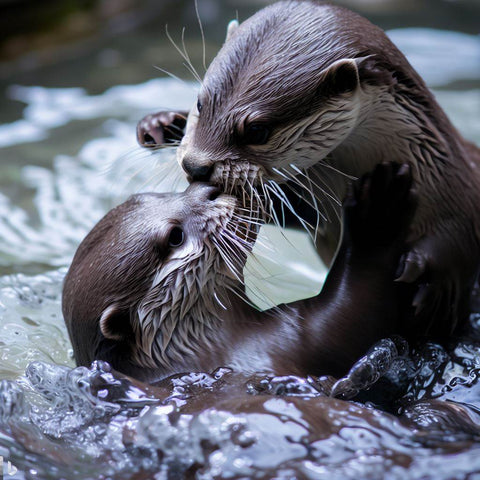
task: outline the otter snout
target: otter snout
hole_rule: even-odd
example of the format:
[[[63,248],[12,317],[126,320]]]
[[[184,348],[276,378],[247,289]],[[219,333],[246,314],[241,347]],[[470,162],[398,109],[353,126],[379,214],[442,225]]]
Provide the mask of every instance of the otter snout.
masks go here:
[[[189,181],[194,182],[204,182],[209,180],[213,170],[213,163],[207,161],[203,162],[199,162],[198,159],[188,156],[184,156],[182,160],[181,165],[188,177]]]
[[[206,183],[199,182],[195,182],[190,185],[185,192],[188,195],[193,197],[198,200],[203,202],[212,201],[216,199],[221,194],[221,190],[219,187]]]

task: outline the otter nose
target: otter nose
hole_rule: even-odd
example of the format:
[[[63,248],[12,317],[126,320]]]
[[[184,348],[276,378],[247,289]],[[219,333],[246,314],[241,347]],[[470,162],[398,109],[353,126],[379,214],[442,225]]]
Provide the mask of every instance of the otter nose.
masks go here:
[[[213,164],[201,164],[193,159],[189,158],[184,158],[182,162],[182,167],[189,177],[190,181],[197,181],[204,182],[209,180],[213,169]]]
[[[191,194],[200,199],[204,201],[212,201],[216,199],[221,193],[221,189],[219,187],[206,183],[196,182],[191,184],[190,184],[186,191],[189,195]]]

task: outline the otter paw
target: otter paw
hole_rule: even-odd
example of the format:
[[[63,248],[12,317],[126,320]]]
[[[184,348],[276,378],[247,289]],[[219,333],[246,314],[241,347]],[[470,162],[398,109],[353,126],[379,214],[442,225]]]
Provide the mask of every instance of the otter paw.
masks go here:
[[[412,303],[414,310],[414,321],[417,331],[420,324],[425,335],[434,335],[438,338],[443,337],[447,337],[451,335],[464,316],[465,306],[469,303],[462,300],[459,287],[455,282],[447,280],[443,282],[420,283]]]
[[[428,238],[419,246],[412,249],[400,260],[397,272],[396,282],[410,284],[416,290],[413,294],[411,325],[406,325],[413,330],[425,334],[434,334],[438,337],[447,337],[455,330],[456,326],[463,322],[468,315],[470,294],[471,288],[461,267],[461,260],[455,258],[453,247],[450,254],[432,249],[438,242]]]
[[[184,134],[184,130],[186,123],[186,114],[175,112],[158,112],[146,116],[137,123],[137,140],[140,146],[150,148],[167,144],[176,144],[181,140]]]
[[[416,207],[416,195],[412,187],[412,175],[410,166],[406,164],[399,164],[391,162],[377,165],[372,173],[367,174],[353,184],[344,203],[345,233],[355,245],[384,246],[403,241],[405,238]]]

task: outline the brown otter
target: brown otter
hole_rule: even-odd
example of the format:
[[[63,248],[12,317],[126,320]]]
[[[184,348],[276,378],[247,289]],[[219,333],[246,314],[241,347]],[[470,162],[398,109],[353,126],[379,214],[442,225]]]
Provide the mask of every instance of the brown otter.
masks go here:
[[[403,287],[393,282],[397,262],[405,246],[405,240],[415,208],[415,196],[410,191],[412,177],[408,165],[383,164],[356,184],[344,205],[344,236],[338,254],[322,291],[315,297],[260,312],[243,299],[242,268],[255,239],[255,221],[242,215],[236,198],[221,193],[218,187],[195,182],[182,194],[142,194],[134,196],[108,213],[92,230],[79,247],[66,277],[63,294],[63,312],[78,365],[88,365],[95,359],[106,360],[117,370],[140,379],[153,382],[167,375],[184,371],[208,371],[224,364],[242,372],[265,371],[277,374],[323,374],[342,375],[376,340],[397,331]]]
[[[466,317],[471,289],[477,275],[480,261],[480,150],[463,139],[450,122],[420,77],[381,29],[349,10],[309,0],[280,2],[265,8],[230,32],[226,42],[208,69],[198,95],[198,103],[189,114],[185,134],[178,151],[178,158],[191,180],[210,180],[220,186],[244,184],[239,174],[254,165],[258,174],[250,182],[255,190],[297,213],[303,225],[315,231],[317,248],[326,263],[331,263],[340,238],[339,203],[351,178],[358,177],[386,159],[410,164],[418,187],[419,205],[409,239],[410,248],[402,263],[397,280],[415,285],[416,292],[409,301],[415,306],[415,315],[405,323],[405,333],[447,335]],[[138,130],[139,142],[144,144],[151,130],[141,121]],[[281,220],[278,208],[272,211]]]

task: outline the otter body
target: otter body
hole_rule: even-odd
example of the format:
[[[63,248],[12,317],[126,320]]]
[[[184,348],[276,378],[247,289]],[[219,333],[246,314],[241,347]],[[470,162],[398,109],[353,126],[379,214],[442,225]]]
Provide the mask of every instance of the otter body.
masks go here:
[[[305,0],[280,2],[262,10],[236,28],[231,28],[226,42],[208,69],[198,95],[198,101],[189,114],[184,137],[178,150],[178,159],[191,180],[209,180],[227,190],[236,185],[239,190],[252,189],[271,203],[274,217],[282,222],[281,211],[287,212],[286,221],[300,219],[301,224],[315,232],[317,249],[327,265],[331,264],[339,244],[341,227],[340,202],[350,181],[385,161],[407,162],[411,165],[419,196],[419,206],[410,230],[409,249],[400,266],[397,280],[414,286],[415,292],[409,300],[416,310],[405,322],[405,334],[434,334],[441,337],[449,334],[466,318],[471,290],[477,276],[480,260],[480,150],[463,139],[450,122],[420,77],[383,31],[360,16],[343,8]],[[143,144],[149,129],[140,121],[139,140]],[[256,174],[244,183],[253,166]]]
[[[379,166],[373,175],[364,178],[350,195],[345,206],[344,236],[339,252],[321,293],[315,297],[261,312],[244,300],[242,269],[255,239],[254,219],[239,217],[238,202],[234,197],[221,194],[218,187],[194,183],[182,194],[138,194],[108,213],[92,230],[79,247],[65,280],[62,307],[77,363],[86,366],[96,359],[108,361],[116,370],[145,381],[154,382],[168,375],[186,371],[210,371],[220,366],[229,366],[240,372],[269,372],[277,374],[343,374],[375,341],[396,331],[398,327],[397,307],[402,301],[402,288],[393,282],[396,262],[405,248],[405,238],[416,203],[410,192],[411,175],[407,165],[400,167],[391,164]],[[385,218],[388,211],[395,212],[396,219]],[[383,218],[382,228],[376,228]]]

